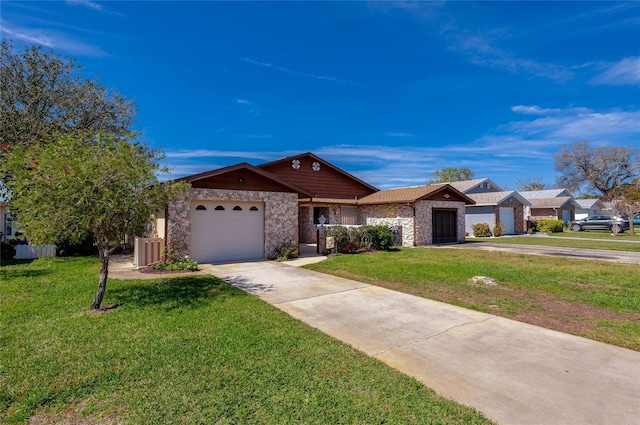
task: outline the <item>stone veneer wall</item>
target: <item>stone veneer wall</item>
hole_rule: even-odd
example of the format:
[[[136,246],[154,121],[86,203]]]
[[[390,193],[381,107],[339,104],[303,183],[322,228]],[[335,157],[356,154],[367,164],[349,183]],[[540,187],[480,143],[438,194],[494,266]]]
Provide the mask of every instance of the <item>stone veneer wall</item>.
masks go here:
[[[376,225],[399,226],[402,228],[402,246],[409,247],[414,246],[414,224],[413,209],[410,205],[388,204],[380,205],[364,205],[358,207],[358,224],[365,225]]]
[[[283,241],[290,241],[296,245],[298,244],[298,198],[296,193],[273,192],[191,188],[189,192],[177,197],[175,201],[169,204],[168,211],[168,227],[167,244],[173,244],[175,248],[186,254],[190,254],[191,226],[191,200],[220,201],[259,201],[264,202],[264,232],[264,250],[266,258],[272,258],[277,247],[281,245]]]
[[[433,209],[457,209],[457,238],[458,242],[465,242],[465,204],[462,202],[440,201],[430,201],[419,201],[415,203],[416,217],[416,245],[433,245],[433,232],[432,225],[433,221],[432,214]]]

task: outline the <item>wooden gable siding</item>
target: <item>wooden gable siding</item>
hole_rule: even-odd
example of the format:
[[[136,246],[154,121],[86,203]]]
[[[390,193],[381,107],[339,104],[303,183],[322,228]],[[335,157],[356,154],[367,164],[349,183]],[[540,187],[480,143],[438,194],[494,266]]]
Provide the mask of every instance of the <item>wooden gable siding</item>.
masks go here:
[[[439,191],[422,199],[426,200],[435,201],[457,202],[461,202],[466,203],[466,200],[460,196],[454,191],[451,190],[447,191]],[[444,197],[445,193],[449,195],[449,197]]]
[[[312,168],[312,163],[317,160],[307,157],[298,158],[300,162],[300,169],[293,169],[290,161],[275,163],[261,168],[276,175],[282,179],[306,189],[316,197],[326,198],[349,199],[361,198],[374,192],[371,188],[360,183],[337,171],[323,162],[318,161],[320,164],[320,170],[316,172]]]
[[[232,171],[215,176],[196,180],[191,183],[193,188],[223,189],[234,190],[261,191],[280,192],[292,192],[292,189],[264,177],[249,170],[244,169]]]

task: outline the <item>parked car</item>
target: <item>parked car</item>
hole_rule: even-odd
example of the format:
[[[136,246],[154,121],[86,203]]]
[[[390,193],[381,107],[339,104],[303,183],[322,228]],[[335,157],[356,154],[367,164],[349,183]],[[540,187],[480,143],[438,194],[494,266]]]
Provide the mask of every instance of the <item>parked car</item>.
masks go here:
[[[573,231],[592,230],[608,230],[613,231],[615,226],[617,232],[622,232],[629,229],[629,220],[625,218],[600,215],[595,215],[579,220],[571,221],[571,227]]]
[[[637,214],[633,217],[632,222],[635,225],[640,225],[640,214]]]

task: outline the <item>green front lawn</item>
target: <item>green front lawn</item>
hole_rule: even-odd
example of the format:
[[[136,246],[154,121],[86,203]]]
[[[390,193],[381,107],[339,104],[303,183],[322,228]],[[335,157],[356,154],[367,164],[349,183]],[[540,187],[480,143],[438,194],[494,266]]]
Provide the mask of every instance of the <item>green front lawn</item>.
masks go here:
[[[0,423],[129,424],[232,424],[245,423],[268,424],[299,423],[309,424],[436,423],[489,423],[480,413],[438,397],[422,384],[292,318],[264,302],[212,276],[191,276],[143,281],[109,281],[102,312],[93,314],[88,309],[97,285],[98,262],[91,258],[56,259],[4,262],[0,268]]]
[[[640,351],[640,283],[638,265],[508,253],[469,249],[426,247],[357,255],[340,255],[319,263],[304,267],[440,301],[606,342]],[[490,276],[499,284],[492,286],[471,282],[473,276]]]

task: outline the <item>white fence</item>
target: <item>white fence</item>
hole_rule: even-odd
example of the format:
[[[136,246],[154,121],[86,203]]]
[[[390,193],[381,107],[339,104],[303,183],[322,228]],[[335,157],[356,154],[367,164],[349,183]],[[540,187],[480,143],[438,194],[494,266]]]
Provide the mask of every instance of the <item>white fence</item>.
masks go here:
[[[33,259],[45,257],[56,257],[56,246],[54,245],[39,246],[29,245],[15,245],[16,252],[15,259]]]
[[[160,261],[162,251],[164,247],[164,240],[159,238],[142,238],[136,237],[134,244],[134,267],[142,267]]]

